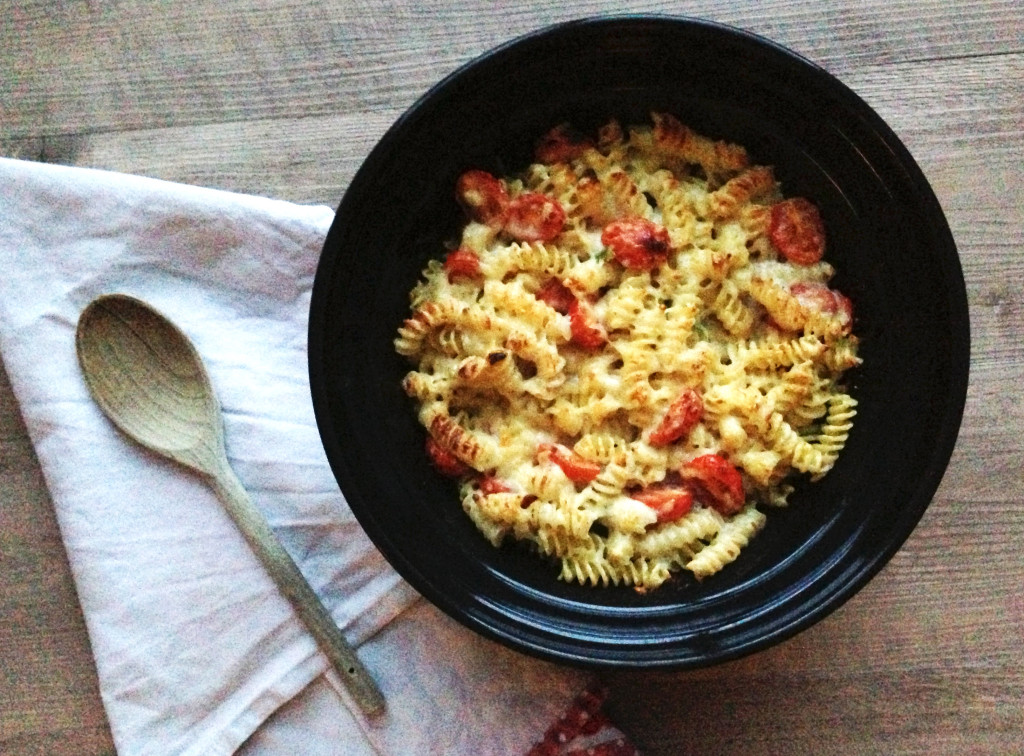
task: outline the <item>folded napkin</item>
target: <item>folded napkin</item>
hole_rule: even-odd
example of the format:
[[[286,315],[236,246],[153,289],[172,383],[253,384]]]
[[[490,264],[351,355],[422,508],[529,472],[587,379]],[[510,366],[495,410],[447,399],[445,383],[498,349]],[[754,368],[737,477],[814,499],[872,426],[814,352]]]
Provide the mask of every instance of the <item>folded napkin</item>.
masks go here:
[[[449,754],[554,754],[596,746],[601,754],[633,752],[600,713],[600,696],[584,673],[526,657],[477,636],[424,602],[381,558],[349,511],[323,454],[310,403],[306,362],[306,329],[312,279],[334,211],[108,172],[0,159],[0,350],[52,497],[96,660],[101,692],[119,754]],[[228,456],[239,478],[383,689],[389,705],[385,714],[368,719],[360,712],[203,480],[142,449],[115,430],[91,400],[76,363],[74,333],[79,313],[95,296],[119,291],[148,301],[187,332],[202,355],[223,407]]]

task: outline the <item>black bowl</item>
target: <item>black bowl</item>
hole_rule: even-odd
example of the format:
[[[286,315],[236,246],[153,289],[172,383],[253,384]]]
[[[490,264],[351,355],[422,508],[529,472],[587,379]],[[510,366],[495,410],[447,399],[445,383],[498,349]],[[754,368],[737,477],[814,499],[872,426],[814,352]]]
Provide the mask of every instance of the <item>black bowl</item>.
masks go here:
[[[425,597],[470,628],[525,652],[578,666],[702,666],[761,649],[820,620],[863,586],[907,539],[935,493],[954,446],[965,399],[969,361],[969,330],[965,286],[956,249],[940,206],[910,154],[878,115],[828,72],[772,42],[735,29],[701,21],[657,16],[625,16],[582,20],[552,27],[510,42],[468,64],[432,88],[395,123],[368,157],[347,190],[325,243],[313,288],[309,332],[309,363],[313,403],[326,454],[351,509],[386,558]],[[773,165],[787,195],[807,195],[821,208],[829,233],[828,258],[839,271],[834,283],[854,301],[863,365],[854,375],[852,392],[861,404],[848,445],[825,480],[799,488],[786,509],[769,512],[766,528],[726,570],[700,583],[681,575],[644,596],[629,588],[584,588],[556,580],[557,568],[516,547],[492,548],[462,511],[454,485],[434,472],[423,453],[424,432],[399,384],[409,366],[393,351],[395,332],[408,313],[408,294],[429,257],[439,257],[463,220],[452,194],[456,177],[471,166],[506,175],[527,166],[536,138],[563,120],[587,130],[615,117],[624,124],[649,122],[650,111],[670,112],[701,133],[745,145],[755,162]]]

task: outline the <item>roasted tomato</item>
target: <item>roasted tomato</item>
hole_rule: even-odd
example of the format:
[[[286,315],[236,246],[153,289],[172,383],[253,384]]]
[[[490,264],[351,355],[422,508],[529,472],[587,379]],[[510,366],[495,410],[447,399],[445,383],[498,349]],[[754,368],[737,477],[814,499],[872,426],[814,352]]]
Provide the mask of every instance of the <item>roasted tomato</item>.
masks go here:
[[[473,169],[467,171],[460,176],[456,184],[456,197],[460,204],[471,219],[485,224],[496,229],[501,229],[504,225],[507,216],[510,199],[504,185],[493,175],[483,170]]]
[[[686,388],[670,405],[665,415],[650,433],[647,441],[654,446],[662,446],[667,445],[686,436],[701,419],[703,414],[703,403],[700,395],[693,388]]]
[[[480,261],[478,256],[468,249],[460,248],[449,253],[444,262],[444,266],[449,282],[458,278],[475,278],[481,275]]]
[[[797,282],[790,285],[790,290],[803,307],[809,310],[826,314],[834,314],[844,326],[852,325],[853,313],[852,303],[846,296],[822,283],[812,282]]]
[[[516,197],[509,202],[504,228],[505,233],[517,240],[529,242],[552,240],[561,233],[566,219],[565,211],[557,200],[541,193],[526,193]]]
[[[685,485],[692,489],[697,498],[710,505],[723,515],[727,516],[737,513],[743,508],[745,501],[742,478],[739,472],[730,462],[718,455],[709,453],[695,458],[683,465],[679,471]]]
[[[650,270],[665,261],[670,248],[670,241],[667,229],[641,216],[630,216],[609,223],[602,231],[601,242],[610,249],[614,257],[627,268],[641,270]]]
[[[540,300],[561,314],[568,314],[572,305],[576,300],[575,295],[557,279],[551,279],[535,293],[536,298]]]
[[[513,487],[506,482],[492,475],[484,475],[479,482],[479,488],[481,492],[487,495],[498,493],[509,493],[514,491]]]
[[[538,459],[546,458],[558,465],[569,479],[575,483],[584,484],[593,480],[601,472],[601,466],[596,463],[584,458],[568,448],[559,444],[543,443],[538,446]]]
[[[693,499],[692,491],[682,486],[667,484],[655,484],[628,495],[651,508],[657,515],[657,522],[671,522],[679,519],[689,513],[692,507]]]
[[[817,207],[805,198],[798,197],[785,200],[774,205],[771,210],[769,228],[769,236],[773,244],[787,260],[799,265],[810,265],[819,261],[823,257],[825,246],[825,227]]]
[[[453,452],[435,440],[432,436],[428,436],[425,447],[428,455],[435,468],[446,476],[458,478],[469,473],[472,469],[456,457]]]
[[[568,162],[582,155],[585,150],[593,146],[593,142],[584,135],[572,129],[566,125],[561,125],[554,128],[540,139],[535,149],[535,158],[538,162],[547,163]]]
[[[598,350],[607,340],[607,332],[604,327],[599,321],[590,303],[584,300],[574,299],[570,305],[568,312],[570,320],[571,341],[588,350]]]

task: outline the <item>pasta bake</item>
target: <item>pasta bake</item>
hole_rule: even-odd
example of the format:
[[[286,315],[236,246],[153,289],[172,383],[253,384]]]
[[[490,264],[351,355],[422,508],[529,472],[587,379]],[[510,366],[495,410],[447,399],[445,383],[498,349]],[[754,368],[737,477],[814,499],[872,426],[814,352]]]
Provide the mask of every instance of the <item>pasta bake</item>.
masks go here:
[[[560,566],[560,579],[593,586],[626,585],[649,591],[683,569],[704,580],[734,560],[766,521],[765,510],[784,505],[800,477],[818,480],[833,467],[851,431],[856,405],[842,379],[859,361],[851,300],[829,285],[835,271],[825,260],[825,227],[817,207],[806,198],[784,196],[770,166],[752,164],[744,147],[699,135],[671,115],[653,112],[651,122],[626,128],[613,120],[591,135],[559,125],[538,141],[532,165],[515,177],[499,177],[475,168],[460,175],[454,192],[468,219],[444,259],[431,260],[411,293],[411,313],[399,329],[394,347],[414,364],[402,383],[426,432],[426,452],[438,470],[458,481],[463,509],[495,547],[508,539],[526,542]]]

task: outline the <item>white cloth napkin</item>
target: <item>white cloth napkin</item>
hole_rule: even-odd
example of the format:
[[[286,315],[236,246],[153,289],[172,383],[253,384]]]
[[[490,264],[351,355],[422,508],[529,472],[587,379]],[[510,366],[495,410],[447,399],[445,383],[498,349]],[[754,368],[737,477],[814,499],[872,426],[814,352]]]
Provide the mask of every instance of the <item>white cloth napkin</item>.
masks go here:
[[[309,397],[306,361],[306,326],[312,279],[334,211],[107,172],[0,159],[0,349],[53,500],[95,656],[101,692],[119,754],[229,754],[243,747],[248,754],[524,754],[587,682],[585,674],[529,658],[478,637],[418,598],[374,549],[349,511],[323,455]],[[144,450],[117,432],[91,401],[76,364],[74,333],[79,313],[94,296],[124,292],[149,302],[187,332],[203,357],[223,406],[228,455],[241,481],[381,685],[389,704],[385,715],[369,720],[348,700],[313,641],[262,569],[204,481]]]

